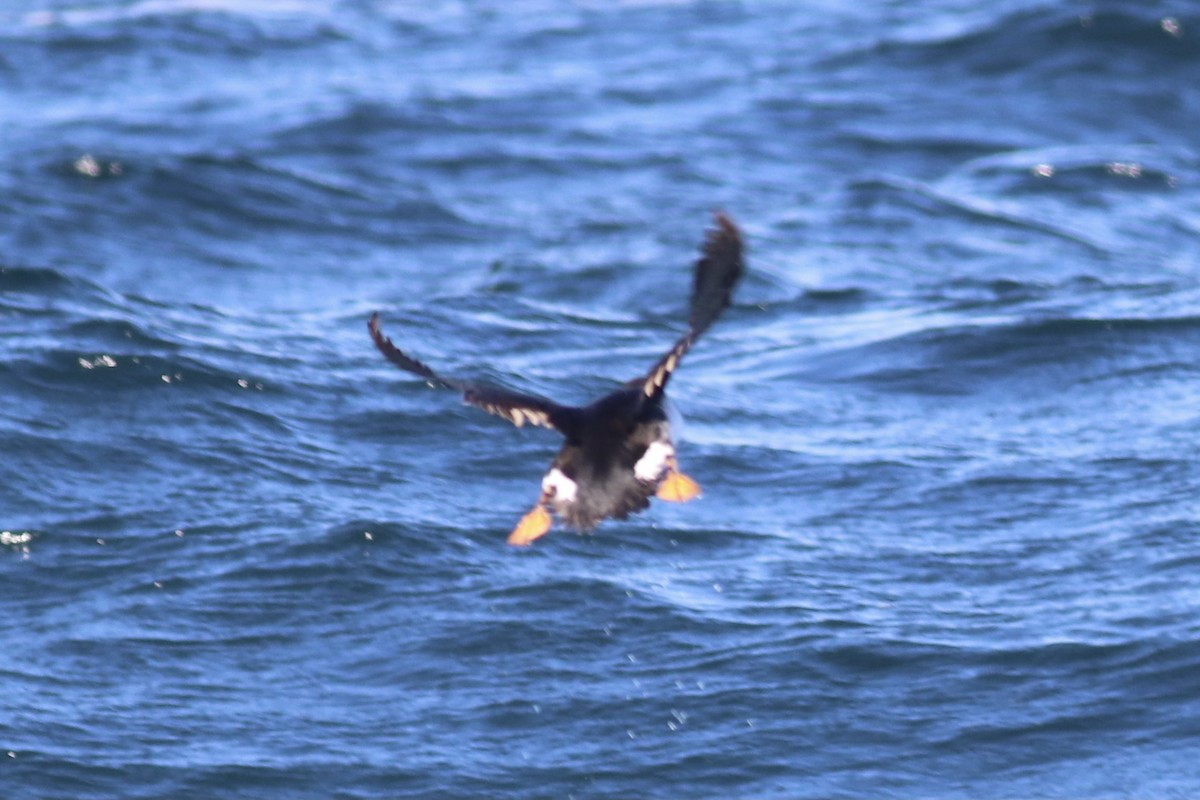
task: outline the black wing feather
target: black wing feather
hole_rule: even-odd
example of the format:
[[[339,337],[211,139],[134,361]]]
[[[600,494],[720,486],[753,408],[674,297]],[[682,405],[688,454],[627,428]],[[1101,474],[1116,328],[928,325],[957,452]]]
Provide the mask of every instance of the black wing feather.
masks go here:
[[[422,377],[432,386],[443,388],[458,389],[456,382],[446,380],[439,376],[429,367],[422,362],[409,356],[395,346],[391,340],[382,333],[379,326],[379,315],[376,311],[368,322],[368,328],[372,339],[377,348],[386,359],[399,368]]]
[[[385,358],[399,368],[422,377],[432,386],[450,389],[462,392],[466,403],[480,408],[488,413],[501,417],[520,427],[527,423],[564,432],[571,425],[574,409],[562,406],[544,398],[471,383],[441,376],[422,362],[408,355],[395,346],[391,340],[381,332],[379,325],[379,314],[375,312],[368,323],[370,335],[377,348]]]
[[[716,226],[708,232],[701,259],[696,264],[690,301],[689,326],[692,336],[697,339],[731,303],[732,292],[744,271],[743,248],[740,232],[730,217],[721,211],[714,215]]]
[[[699,337],[731,303],[732,292],[744,270],[743,247],[740,233],[730,217],[718,211],[714,216],[716,226],[708,232],[701,257],[695,266],[689,313],[689,329],[654,366],[641,381],[643,393],[648,399],[663,392],[671,374]]]

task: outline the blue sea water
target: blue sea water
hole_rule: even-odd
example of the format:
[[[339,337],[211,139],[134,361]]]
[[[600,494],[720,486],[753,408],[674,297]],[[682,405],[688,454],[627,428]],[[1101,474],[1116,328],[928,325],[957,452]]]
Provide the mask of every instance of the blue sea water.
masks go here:
[[[380,0],[37,0],[0,9],[0,594],[0,797],[15,798],[1197,797],[1200,791],[1200,212],[1200,7],[1187,3],[922,0],[918,2],[384,2]],[[603,525],[591,536],[559,530],[522,552],[503,544],[559,444],[552,432],[512,428],[388,366],[371,347],[364,322],[377,309],[396,342],[445,372],[580,403],[647,369],[683,329],[691,262],[714,208],[734,215],[747,237],[749,271],[732,308],[690,355],[671,387],[684,418],[681,463],[705,488],[703,499]]]

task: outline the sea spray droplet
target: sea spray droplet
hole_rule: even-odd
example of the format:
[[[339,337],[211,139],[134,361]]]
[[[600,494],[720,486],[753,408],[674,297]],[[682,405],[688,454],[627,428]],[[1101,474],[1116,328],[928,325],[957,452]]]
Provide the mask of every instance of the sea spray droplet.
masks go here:
[[[78,174],[90,178],[100,178],[105,176],[116,177],[122,174],[124,168],[120,162],[114,161],[103,163],[91,154],[83,154],[71,163],[71,167]]]
[[[85,369],[94,369],[98,367],[113,368],[117,367],[117,362],[111,355],[103,354],[90,361],[82,357],[78,358],[79,365]]]
[[[84,154],[73,162],[74,169],[80,174],[92,178],[99,177],[102,171],[100,166],[96,159],[91,154]]]

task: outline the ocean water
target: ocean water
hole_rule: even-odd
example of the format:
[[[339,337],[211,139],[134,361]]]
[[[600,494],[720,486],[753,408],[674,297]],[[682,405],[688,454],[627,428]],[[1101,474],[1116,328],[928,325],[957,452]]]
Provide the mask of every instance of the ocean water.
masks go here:
[[[384,2],[380,0],[37,0],[0,9],[0,597],[0,796],[7,798],[825,798],[1196,797],[1200,792],[1200,87],[1200,9],[1193,3],[922,0],[918,2]],[[690,266],[714,208],[740,221],[750,269],[732,307],[691,354],[671,386],[684,421],[680,460],[706,494],[580,535],[559,529],[526,551],[504,545],[559,444],[552,432],[514,428],[389,367],[371,347],[364,323],[376,309],[396,342],[445,372],[580,403],[645,370],[682,331]]]

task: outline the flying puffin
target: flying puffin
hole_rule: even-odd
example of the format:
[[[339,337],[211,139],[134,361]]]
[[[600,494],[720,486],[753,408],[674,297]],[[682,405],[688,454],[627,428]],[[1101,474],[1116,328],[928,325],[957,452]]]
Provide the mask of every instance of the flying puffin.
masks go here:
[[[648,372],[589,405],[580,407],[561,405],[544,398],[444,377],[395,346],[380,330],[378,313],[373,314],[367,325],[375,346],[396,367],[422,377],[432,386],[463,392],[465,403],[504,418],[519,427],[527,423],[556,430],[566,441],[542,480],[540,497],[532,509],[520,520],[508,538],[509,545],[526,546],[550,530],[553,514],[579,531],[589,531],[605,518],[623,519],[648,507],[651,496],[670,502],[686,502],[700,494],[699,484],[679,471],[665,405],[665,389],[670,376],[699,337],[729,305],[732,292],[743,271],[743,248],[739,230],[726,214],[715,213],[715,227],[708,232],[701,257],[695,265],[687,330]]]

